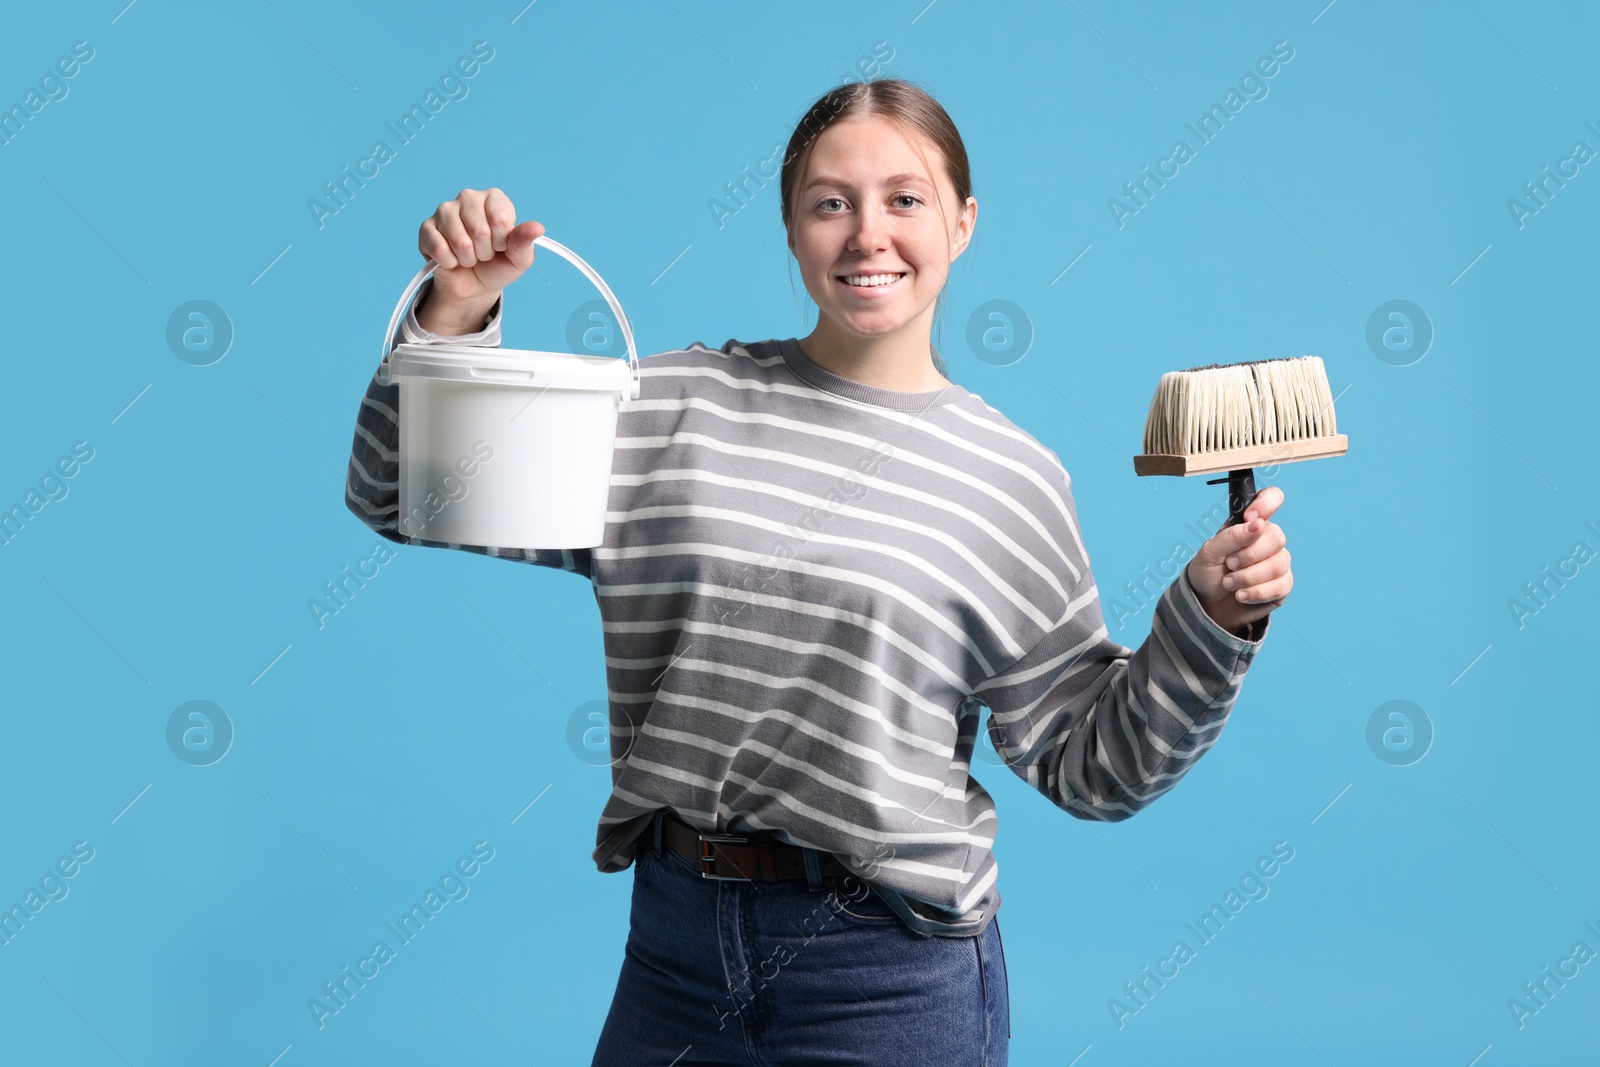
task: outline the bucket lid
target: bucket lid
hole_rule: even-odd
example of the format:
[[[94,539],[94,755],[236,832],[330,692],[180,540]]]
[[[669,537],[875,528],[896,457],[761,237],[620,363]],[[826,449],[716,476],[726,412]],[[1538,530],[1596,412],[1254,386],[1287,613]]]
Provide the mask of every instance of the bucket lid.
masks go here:
[[[618,358],[569,353],[446,344],[402,344],[395,347],[390,357],[392,375],[506,386],[621,393],[624,398],[631,396],[633,379],[629,362]]]

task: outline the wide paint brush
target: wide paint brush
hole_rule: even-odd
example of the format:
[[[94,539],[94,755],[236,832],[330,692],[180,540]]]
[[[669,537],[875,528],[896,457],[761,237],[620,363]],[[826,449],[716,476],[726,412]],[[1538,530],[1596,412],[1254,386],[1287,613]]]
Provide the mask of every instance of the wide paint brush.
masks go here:
[[[1136,475],[1188,475],[1228,471],[1227,478],[1210,479],[1207,484],[1229,483],[1229,514],[1224,526],[1243,521],[1244,512],[1255,496],[1254,467],[1341,455],[1347,451],[1347,436],[1336,432],[1333,399],[1322,360],[1315,355],[1224,364],[1214,364],[1163,374],[1151,404],[1144,433],[1143,453],[1134,457]]]

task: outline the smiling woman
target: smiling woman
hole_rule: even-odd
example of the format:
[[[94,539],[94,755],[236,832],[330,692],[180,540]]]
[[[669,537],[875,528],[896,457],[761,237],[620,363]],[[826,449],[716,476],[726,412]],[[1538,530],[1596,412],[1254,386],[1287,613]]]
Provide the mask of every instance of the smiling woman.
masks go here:
[[[1220,586],[1228,553],[1239,555],[1237,598],[1261,607],[1286,592],[1280,535],[1262,513],[1207,542],[1153,604],[1151,637],[1134,651],[1108,637],[1066,470],[1054,452],[946,374],[930,335],[949,270],[971,241],[977,217],[965,149],[947,112],[920,88],[900,80],[843,85],[819,98],[794,129],[781,173],[781,218],[818,319],[808,336],[689,345],[639,359],[640,395],[620,404],[602,543],[583,549],[465,546],[416,537],[397,515],[398,386],[377,369],[358,414],[345,502],[369,526],[396,543],[463,549],[574,573],[591,583],[601,615],[609,709],[611,790],[599,818],[592,858],[599,872],[635,871],[628,944],[593,1063],[871,1062],[1005,1065],[1010,1027],[992,797],[971,774],[983,706],[990,707],[990,738],[1007,767],[1061,809],[1085,821],[1125,820],[1173,788],[1217,738],[1260,643],[1220,626],[1204,604],[1234,598]],[[540,223],[521,221],[504,191],[466,189],[420,225],[417,249],[438,264],[396,337],[409,343],[499,344],[506,288],[531,267]],[[817,907],[862,884],[844,907]]]
[[[815,331],[798,343],[813,361],[837,374],[891,389],[920,392],[950,384],[942,361],[928,341],[949,268],[970,242],[978,213],[965,148],[948,115],[930,96],[907,82],[886,79],[843,86],[820,99],[799,123],[790,142],[781,175],[782,217],[806,287],[820,309]]]

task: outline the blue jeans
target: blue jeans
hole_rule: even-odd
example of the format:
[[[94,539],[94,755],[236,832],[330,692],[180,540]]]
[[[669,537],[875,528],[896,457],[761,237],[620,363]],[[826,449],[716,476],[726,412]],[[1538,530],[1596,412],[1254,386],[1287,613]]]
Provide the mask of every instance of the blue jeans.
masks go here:
[[[1008,985],[997,917],[978,936],[924,937],[912,932],[876,893],[852,875],[830,887],[818,881],[759,882],[703,878],[689,861],[660,844],[660,811],[636,844],[629,936],[618,982],[591,1067],[690,1067],[712,1065],[852,1064],[870,1067],[1005,1067],[1010,1033]]]

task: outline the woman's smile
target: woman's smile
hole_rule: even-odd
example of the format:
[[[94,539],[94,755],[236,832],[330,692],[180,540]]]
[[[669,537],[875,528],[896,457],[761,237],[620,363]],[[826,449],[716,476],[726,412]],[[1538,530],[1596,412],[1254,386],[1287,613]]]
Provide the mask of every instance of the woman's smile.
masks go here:
[[[844,290],[864,300],[877,300],[899,291],[901,282],[908,274],[904,271],[859,271],[835,276]]]

